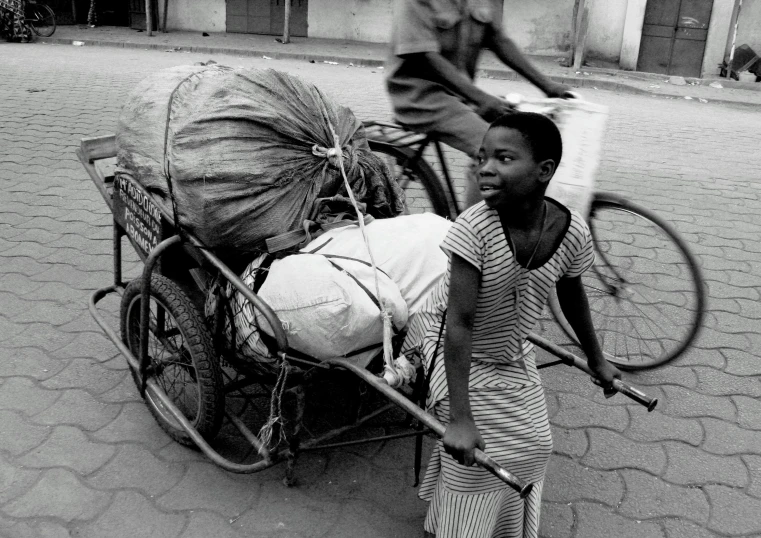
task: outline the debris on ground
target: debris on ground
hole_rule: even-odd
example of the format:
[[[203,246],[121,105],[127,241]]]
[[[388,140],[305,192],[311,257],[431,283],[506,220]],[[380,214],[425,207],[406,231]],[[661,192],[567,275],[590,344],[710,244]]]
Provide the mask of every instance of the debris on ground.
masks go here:
[[[684,99],[689,100],[693,100],[693,98],[689,96],[685,96]]]
[[[271,60],[272,58],[265,55],[263,55],[262,58],[266,60]]]
[[[72,45],[75,46],[84,46],[85,44],[85,42],[81,41],[72,41]]]
[[[708,103],[708,100],[703,98],[699,98],[699,101],[702,103]]]
[[[713,82],[708,85],[713,88],[717,88],[719,89],[723,88],[723,86],[720,82],[716,81]]]
[[[656,88],[656,89],[660,88],[660,85],[650,85],[649,88]]]
[[[756,74],[748,70],[744,70],[746,71],[739,72],[737,76],[738,76],[738,81],[741,82],[748,82],[755,83],[756,81]]]
[[[687,85],[687,82],[684,77],[678,76],[673,76],[668,79],[669,83],[673,85],[682,86]]]
[[[338,65],[338,62],[330,61],[323,61],[324,64],[334,65]]]

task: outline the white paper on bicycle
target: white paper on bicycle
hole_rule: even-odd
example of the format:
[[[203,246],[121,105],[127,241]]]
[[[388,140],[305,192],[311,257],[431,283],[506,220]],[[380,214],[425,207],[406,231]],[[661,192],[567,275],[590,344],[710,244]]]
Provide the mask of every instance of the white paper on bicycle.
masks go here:
[[[546,195],[587,216],[594,190],[595,178],[601,155],[601,150],[608,112],[608,107],[579,99],[525,99],[516,106],[519,111],[536,112],[549,115],[555,122],[561,133],[563,144],[563,153],[560,165],[549,185]]]

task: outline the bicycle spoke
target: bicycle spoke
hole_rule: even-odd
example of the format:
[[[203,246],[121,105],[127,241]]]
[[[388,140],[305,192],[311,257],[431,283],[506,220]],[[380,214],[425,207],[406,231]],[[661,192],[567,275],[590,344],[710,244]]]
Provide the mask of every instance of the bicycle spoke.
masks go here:
[[[619,365],[640,368],[662,363],[679,355],[694,339],[700,324],[703,303],[699,269],[683,243],[669,226],[652,213],[614,195],[604,195],[594,201],[589,220],[597,257],[591,273],[594,277],[585,283],[594,320],[604,351]],[[565,331],[569,326],[561,324]]]

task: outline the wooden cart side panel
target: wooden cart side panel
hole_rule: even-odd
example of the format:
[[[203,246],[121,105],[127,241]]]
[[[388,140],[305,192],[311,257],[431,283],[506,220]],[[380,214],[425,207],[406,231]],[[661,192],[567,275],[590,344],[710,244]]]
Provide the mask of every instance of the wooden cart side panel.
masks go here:
[[[82,154],[89,163],[94,163],[94,161],[104,159],[116,157],[117,153],[117,148],[115,135],[107,135],[105,136],[84,138],[81,140],[80,147]]]
[[[78,157],[93,182],[102,196],[109,208],[113,211],[112,190],[112,182],[102,175],[92,162],[86,157],[81,148],[79,148],[75,151]]]

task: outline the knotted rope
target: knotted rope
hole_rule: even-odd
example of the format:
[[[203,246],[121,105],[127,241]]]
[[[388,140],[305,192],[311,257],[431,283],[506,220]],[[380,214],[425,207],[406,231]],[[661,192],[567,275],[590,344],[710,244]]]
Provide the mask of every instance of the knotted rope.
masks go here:
[[[291,368],[287,360],[284,357],[281,368],[271,394],[270,413],[268,420],[259,431],[258,436],[264,447],[271,449],[281,442],[287,442],[282,415],[282,400],[286,385],[287,376]],[[279,424],[279,437],[276,443],[272,446],[272,435],[274,427]]]
[[[380,313],[383,325],[383,346],[384,368],[383,377],[390,386],[396,388],[413,380],[415,373],[415,368],[403,355],[396,359],[393,358],[393,321],[392,313],[386,308],[386,303],[381,296],[378,275],[378,271],[365,229],[364,219],[348,179],[344,163],[344,157],[339,138],[332,124],[328,123],[334,142],[334,147],[326,148],[314,145],[311,152],[316,156],[326,158],[331,165],[339,169],[350,200],[357,215],[357,219],[368,254],[373,272],[376,295],[381,306]],[[347,151],[350,158],[350,171],[356,164],[356,155],[351,151]]]

